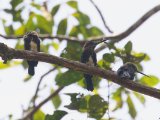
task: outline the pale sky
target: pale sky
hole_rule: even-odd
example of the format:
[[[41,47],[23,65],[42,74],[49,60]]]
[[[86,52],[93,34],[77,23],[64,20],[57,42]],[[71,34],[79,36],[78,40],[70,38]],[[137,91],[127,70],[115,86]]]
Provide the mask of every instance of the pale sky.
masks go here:
[[[36,74],[30,82],[24,83],[23,80],[28,71],[24,71],[22,67],[16,67],[0,71],[0,97],[1,95],[0,104],[0,118],[3,118],[10,113],[13,113],[17,119],[21,116],[21,105],[27,107],[29,101],[33,94],[34,94],[35,88],[39,79],[42,74],[50,69],[51,65],[44,63],[40,63],[36,69]],[[160,3],[160,0],[136,0],[132,1],[126,0],[94,0],[102,12],[109,27],[113,30],[115,34],[121,33],[129,27],[145,13],[152,8]],[[152,74],[160,77],[159,70],[160,72],[160,65],[159,63],[160,59],[159,55],[160,47],[160,41],[159,43],[160,37],[160,12],[159,12],[153,16],[133,33],[119,44],[120,47],[126,43],[129,39],[133,42],[134,50],[138,52],[143,52],[148,53],[152,60],[148,62],[144,62],[144,72],[147,74]],[[144,107],[135,99],[134,101],[138,114],[135,120],[158,120],[160,116],[160,102],[156,99],[149,97],[145,97],[148,99]],[[78,0],[80,4],[79,5],[83,12],[88,13],[91,19],[93,25],[99,26],[105,31],[101,20],[97,12],[88,0]],[[60,108],[61,109],[65,108],[63,106],[70,103],[69,97],[63,94],[69,92],[73,91],[78,93],[91,94],[87,90],[79,88],[75,85],[70,85],[65,88],[60,94],[63,100],[64,98],[65,100]],[[91,119],[87,119],[87,115],[85,114],[82,115],[77,112],[73,111],[69,111],[70,114],[63,118],[62,120],[71,120],[71,118],[75,120],[93,120]],[[112,115],[123,120],[130,120],[130,118],[127,114],[127,108],[128,107],[124,106],[123,110],[119,110]],[[55,73],[57,72],[53,72],[44,80],[46,84],[55,86],[55,90],[57,87],[53,84]],[[37,103],[46,98],[49,94],[50,89],[40,92],[40,97],[37,101]],[[47,113],[52,114],[53,108],[50,102],[41,108]],[[100,94],[104,97],[107,96],[107,88],[100,90]],[[68,11],[62,10],[64,15],[60,17],[65,17],[73,11]],[[5,43],[10,46],[14,46],[14,42],[2,40]],[[5,7],[6,0],[2,0],[0,7],[1,8]],[[101,52],[103,53],[98,54],[98,58],[100,59],[105,51]],[[63,42],[60,48],[63,49],[65,42]],[[65,0],[54,0],[58,3]],[[0,33],[4,33],[3,29],[0,29]],[[113,66],[116,71],[117,66]],[[104,80],[104,85],[108,85],[107,84]],[[55,55],[60,54],[57,51]],[[42,0],[37,0],[35,1],[39,2]],[[105,35],[109,35],[108,31]],[[156,88],[160,88],[159,84]],[[5,16],[0,15],[0,18]],[[58,15],[57,20],[60,18]],[[54,1],[50,2],[53,3]]]

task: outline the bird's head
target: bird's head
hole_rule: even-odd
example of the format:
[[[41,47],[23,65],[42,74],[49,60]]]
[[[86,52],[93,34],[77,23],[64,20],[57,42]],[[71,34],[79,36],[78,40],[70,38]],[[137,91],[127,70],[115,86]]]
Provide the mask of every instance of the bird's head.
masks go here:
[[[89,50],[94,50],[97,45],[103,41],[87,41],[84,45],[83,49],[84,47],[85,51],[86,49]]]
[[[134,73],[136,72],[141,74],[150,78],[151,77],[143,73],[138,70],[136,65],[132,63],[128,62],[124,64],[124,68],[126,68],[130,71]]]
[[[94,49],[96,46],[95,42],[91,41],[87,41],[84,46],[85,49]]]
[[[132,63],[128,62],[124,64],[124,68],[129,69],[127,70],[132,70],[133,72],[137,72],[138,71],[136,65]]]
[[[28,32],[27,35],[30,36],[38,36],[38,33],[35,31],[30,31],[32,32]]]
[[[27,35],[24,35],[24,38],[31,38],[29,39],[33,40],[38,37],[38,33],[36,31],[32,31],[25,34]]]

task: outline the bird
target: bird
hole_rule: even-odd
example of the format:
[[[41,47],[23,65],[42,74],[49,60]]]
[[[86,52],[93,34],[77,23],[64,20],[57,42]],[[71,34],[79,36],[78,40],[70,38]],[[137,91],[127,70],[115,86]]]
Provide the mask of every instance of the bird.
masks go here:
[[[27,50],[36,52],[40,52],[40,38],[38,37],[38,33],[35,31],[30,31],[32,32],[28,32],[25,36],[24,34],[24,49]],[[28,74],[32,76],[36,73],[35,72],[34,68],[37,66],[38,62],[39,61],[32,61],[28,60],[27,62],[29,67],[28,68]]]
[[[86,64],[90,66],[97,66],[97,59],[96,54],[94,50],[97,45],[102,42],[103,42],[103,40],[101,41],[88,41],[84,44],[83,49],[83,51],[81,57],[81,62]],[[87,87],[88,92],[89,91],[93,91],[94,89],[92,79],[93,75],[87,74],[85,72],[84,76]]]
[[[138,70],[135,64],[128,62],[126,63],[117,70],[117,75],[122,79],[127,79],[134,80],[135,74],[136,72],[148,77],[151,78],[151,77],[139,71]]]

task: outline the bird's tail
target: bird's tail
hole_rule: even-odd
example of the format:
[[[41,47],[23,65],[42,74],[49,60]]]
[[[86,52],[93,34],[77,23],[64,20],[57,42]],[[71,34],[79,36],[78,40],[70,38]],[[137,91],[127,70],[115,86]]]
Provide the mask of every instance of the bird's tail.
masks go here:
[[[29,65],[28,72],[29,75],[33,76],[35,74],[34,67],[34,66]]]
[[[92,79],[92,75],[86,74],[84,74],[85,82],[86,80],[87,90],[89,91],[93,91],[94,89]]]

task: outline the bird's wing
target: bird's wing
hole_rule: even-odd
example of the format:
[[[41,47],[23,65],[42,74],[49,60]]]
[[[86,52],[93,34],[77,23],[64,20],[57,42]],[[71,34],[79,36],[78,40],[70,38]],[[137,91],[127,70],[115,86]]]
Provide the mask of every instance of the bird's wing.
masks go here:
[[[30,40],[28,36],[27,35],[24,39],[24,46],[25,50],[30,50]]]
[[[90,54],[86,51],[83,51],[81,57],[81,62],[84,63],[88,62]]]
[[[95,66],[97,66],[97,57],[95,52],[93,52],[92,57],[93,61]]]
[[[40,51],[40,38],[38,36],[36,42],[37,40],[37,49],[39,53]]]

